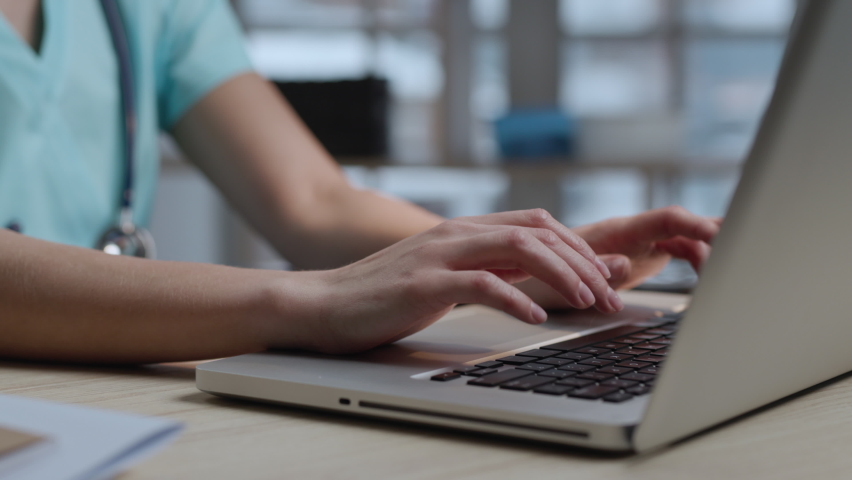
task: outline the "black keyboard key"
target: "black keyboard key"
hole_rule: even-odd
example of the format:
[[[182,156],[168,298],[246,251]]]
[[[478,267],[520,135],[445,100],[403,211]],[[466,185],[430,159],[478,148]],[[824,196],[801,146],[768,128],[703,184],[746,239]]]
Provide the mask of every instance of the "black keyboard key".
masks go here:
[[[607,366],[596,370],[597,372],[614,374],[615,375],[619,375],[626,374],[632,371],[634,369],[624,367],[616,366]]]
[[[595,383],[593,380],[581,379],[574,377],[570,378],[562,379],[556,382],[557,385],[564,386],[568,386],[574,388],[578,388],[585,387],[591,385]]]
[[[639,382],[626,380],[619,378],[613,378],[608,380],[601,382],[602,385],[613,386],[623,389],[638,385]]]
[[[637,344],[645,342],[647,342],[647,340],[638,338],[628,337],[622,337],[624,338],[620,338],[613,340],[616,342],[624,344]]]
[[[650,374],[651,375],[655,375],[659,373],[659,367],[657,366],[650,366],[652,367],[647,367],[639,370],[640,373]]]
[[[540,372],[551,369],[555,368],[555,366],[546,364],[536,363],[529,363],[531,364],[522,365],[515,368],[529,370],[535,372]]]
[[[476,377],[480,377],[494,373],[498,371],[497,369],[493,368],[483,368],[485,369],[480,369],[469,372],[465,375]]]
[[[531,350],[515,354],[519,356],[524,356],[540,358],[544,358],[556,355],[557,353],[552,350],[537,349]]]
[[[586,346],[591,345],[605,341],[609,341],[614,337],[627,335],[644,330],[646,328],[633,325],[627,325],[605,330],[588,335],[541,347],[545,349],[564,351],[574,350]]]
[[[468,381],[468,385],[473,385],[491,387],[532,374],[533,372],[527,370],[511,369],[498,372],[479,378]]]
[[[606,366],[615,363],[615,362],[611,360],[607,360],[596,358],[588,359],[577,362],[582,365],[589,365],[599,367]]]
[[[516,356],[512,355],[514,356],[509,356],[497,359],[497,361],[510,365],[520,365],[531,362],[535,361],[535,358],[531,357]]]
[[[462,367],[455,368],[453,371],[460,374],[467,374],[476,370],[478,370],[481,368],[477,366],[460,366]]]
[[[575,387],[552,384],[548,384],[534,389],[533,392],[542,394],[555,395],[563,395],[575,389]]]
[[[574,360],[558,358],[546,358],[538,361],[538,363],[551,365],[556,366],[561,366],[570,364],[575,362]]]
[[[604,343],[599,343],[594,345],[594,347],[611,350],[615,350],[616,349],[621,348],[624,346],[622,344],[613,342],[602,342]]]
[[[643,383],[654,379],[656,376],[643,373],[633,372],[633,373],[624,374],[620,378],[624,380],[639,382]]]
[[[596,372],[588,372],[577,375],[576,378],[591,380],[598,382],[600,382],[611,378],[615,376],[612,374],[603,373],[595,371]]]
[[[499,388],[504,389],[527,391],[555,381],[555,379],[550,377],[532,376],[518,379],[501,384]]]
[[[641,343],[643,344],[638,344],[633,346],[633,348],[647,350],[657,350],[667,348],[667,346],[665,345],[649,343]]]
[[[495,368],[499,367],[503,365],[502,362],[494,361],[487,361],[475,365],[478,367],[483,368]]]
[[[570,377],[576,375],[576,372],[569,371],[556,369],[552,369],[554,370],[550,370],[544,371],[539,373],[539,375],[544,376],[560,379]]]
[[[609,353],[612,349],[607,349],[595,347],[587,347],[585,348],[577,349],[576,352],[588,354],[593,355],[599,355]]]
[[[604,396],[619,391],[618,387],[599,385],[589,385],[591,386],[584,387],[567,394],[571,397],[587,399],[598,399]]]
[[[637,361],[655,363],[659,363],[664,361],[665,357],[650,355],[644,355],[646,356],[636,357],[635,360]]]
[[[444,372],[444,373],[433,375],[431,378],[432,381],[442,381],[442,382],[456,379],[461,377],[461,374],[454,372]]]
[[[577,361],[586,359],[592,357],[593,355],[586,354],[574,352],[569,352],[558,355],[555,358],[563,359],[568,359]]]
[[[572,364],[558,367],[559,370],[563,370],[582,373],[587,371],[594,370],[596,367],[589,365]]]
[[[644,385],[639,385],[632,387],[628,388],[624,391],[637,396],[646,394],[651,391],[651,387]]]
[[[651,340],[649,343],[664,345],[670,345],[672,341],[670,338],[657,338],[659,339]]]
[[[617,362],[628,360],[632,358],[632,355],[615,353],[608,353],[610,354],[601,355],[596,358],[606,360],[611,360]]]
[[[654,364],[647,362],[640,362],[633,360],[629,360],[622,362],[618,363],[617,366],[633,369],[639,369],[647,367]]]
[[[623,392],[616,392],[603,397],[603,400],[608,402],[617,403],[623,402],[632,399],[633,395]]]
[[[649,350],[645,350],[631,347],[627,347],[629,348],[624,348],[616,351],[616,353],[633,356],[638,356],[646,354],[650,352]]]
[[[651,351],[651,355],[659,356],[663,356],[664,357],[668,356],[669,350],[668,348],[660,350],[659,350],[652,352]]]

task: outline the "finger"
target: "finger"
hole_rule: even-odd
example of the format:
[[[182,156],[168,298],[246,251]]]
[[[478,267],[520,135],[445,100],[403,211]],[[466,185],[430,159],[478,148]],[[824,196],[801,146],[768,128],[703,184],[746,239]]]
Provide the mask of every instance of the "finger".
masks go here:
[[[679,206],[672,206],[649,211],[638,215],[632,218],[632,226],[627,228],[633,231],[627,234],[648,241],[663,240],[679,236],[685,237],[710,243],[719,231],[720,223],[715,219],[696,215]]]
[[[546,312],[526,295],[515,287],[505,282],[491,272],[481,271],[470,271],[452,272],[436,286],[440,290],[435,294],[442,302],[449,305],[461,303],[475,303],[488,306],[504,312],[530,324],[541,324],[548,318]]]
[[[604,312],[616,312],[622,309],[623,305],[615,292],[610,287],[608,281],[594,265],[576,251],[567,245],[551,230],[543,229],[525,229],[532,235],[562,258],[591,290],[596,300],[595,305],[598,309]],[[610,271],[609,278],[613,277]]]
[[[564,242],[594,265],[606,279],[611,275],[608,268],[598,257],[592,248],[577,234],[556,220],[544,209],[534,209],[519,211],[503,212],[480,216],[466,218],[466,220],[476,223],[490,225],[508,225],[551,230]]]
[[[488,271],[494,274],[504,281],[510,284],[513,284],[521,282],[531,278],[529,274],[519,269],[489,269]]]
[[[656,243],[656,248],[676,258],[688,260],[696,272],[700,272],[703,265],[709,257],[712,248],[707,243],[683,237],[677,237]]]
[[[608,280],[609,285],[613,288],[617,288],[629,280],[632,270],[632,265],[629,257],[619,254],[606,254],[600,256],[601,260],[607,265],[612,275]]]
[[[594,304],[604,312],[614,312],[620,309],[617,298],[613,301],[611,290],[603,277],[596,268],[578,253],[567,246],[552,232],[540,229],[514,228],[467,237],[452,246],[452,251],[456,252],[456,259],[448,265],[456,270],[503,269],[519,269],[545,282],[557,291],[575,308],[586,308]]]

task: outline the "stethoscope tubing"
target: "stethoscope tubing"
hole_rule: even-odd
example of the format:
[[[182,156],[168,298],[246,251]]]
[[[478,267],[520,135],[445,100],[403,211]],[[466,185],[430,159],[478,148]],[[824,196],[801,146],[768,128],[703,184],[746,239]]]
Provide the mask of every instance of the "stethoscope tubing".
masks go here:
[[[122,106],[122,116],[124,143],[123,148],[125,164],[124,180],[122,187],[121,205],[122,209],[131,212],[133,207],[136,127],[136,120],[135,91],[131,58],[128,39],[116,0],[100,0],[118,62],[120,91]],[[128,220],[132,222],[132,214]]]

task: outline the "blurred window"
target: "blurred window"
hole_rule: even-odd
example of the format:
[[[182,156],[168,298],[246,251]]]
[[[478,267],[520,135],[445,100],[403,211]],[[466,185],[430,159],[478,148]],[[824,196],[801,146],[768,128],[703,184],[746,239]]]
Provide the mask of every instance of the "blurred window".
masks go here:
[[[684,12],[685,19],[691,29],[709,30],[721,33],[762,33],[780,35],[785,35],[795,13],[796,5],[796,0],[687,0]]]
[[[605,118],[620,119],[662,114],[674,117],[683,125],[684,136],[678,148],[682,156],[739,159],[746,153],[763,110],[770,96],[796,6],[796,0],[560,0],[560,24],[564,32],[561,103],[568,113],[580,118]]]
[[[250,56],[257,70],[267,77],[279,80],[313,80],[317,81],[361,78],[371,73],[371,63],[375,49],[370,37],[361,30],[346,28],[324,31],[303,28],[285,29],[265,29],[251,29],[246,38]]]
[[[574,35],[613,35],[617,36],[641,34],[651,32],[659,28],[663,14],[661,2],[657,0],[568,0],[561,2],[560,15],[560,22],[563,29]]]
[[[438,163],[436,111],[444,86],[444,73],[441,58],[442,43],[435,26],[437,0],[235,0],[236,9],[247,30],[247,47],[258,71],[270,79],[288,81],[326,81],[358,79],[375,76],[387,79],[392,99],[390,106],[389,156],[397,162],[421,164]]]
[[[483,30],[497,30],[503,27],[508,20],[509,8],[509,0],[471,0],[471,19],[476,28]]]
[[[565,40],[563,48],[562,103],[572,115],[587,117],[620,117],[656,113],[666,110],[670,87],[666,45],[660,40],[584,40]]]
[[[785,45],[784,39],[778,38],[739,39],[735,38],[695,38],[688,41],[685,46],[685,87],[684,110],[687,116],[687,137],[688,153],[705,156],[732,158],[742,157],[750,145],[762,114],[774,88],[775,76]]]

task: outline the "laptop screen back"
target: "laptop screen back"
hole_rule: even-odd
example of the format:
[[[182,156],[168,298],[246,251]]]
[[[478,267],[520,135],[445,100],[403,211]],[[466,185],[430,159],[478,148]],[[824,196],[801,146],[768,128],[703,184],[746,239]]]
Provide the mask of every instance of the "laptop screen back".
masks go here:
[[[852,370],[852,270],[852,34],[852,2],[821,0],[808,3],[782,65],[776,90],[745,166],[743,176],[693,300],[653,394],[645,416],[633,439],[640,451],[662,445]]]

